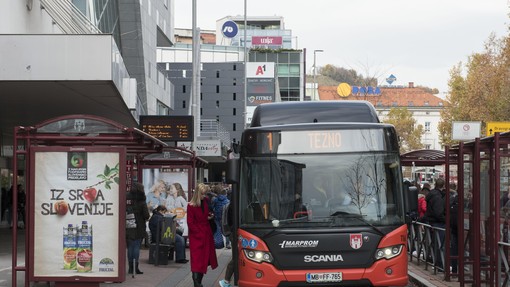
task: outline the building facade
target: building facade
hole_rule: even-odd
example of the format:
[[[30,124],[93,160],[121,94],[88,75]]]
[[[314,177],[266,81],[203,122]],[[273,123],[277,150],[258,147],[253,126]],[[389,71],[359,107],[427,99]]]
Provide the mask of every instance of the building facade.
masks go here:
[[[111,1],[63,0],[28,0],[24,1],[0,1],[0,61],[2,65],[0,76],[0,167],[2,174],[2,186],[5,178],[12,177],[13,133],[14,126],[30,126],[52,118],[72,114],[86,114],[104,117],[127,126],[137,126],[140,115],[168,114],[173,107],[173,88],[171,83],[156,67],[156,49],[158,45],[166,47],[173,44],[173,2],[169,0],[162,1],[142,0]]]

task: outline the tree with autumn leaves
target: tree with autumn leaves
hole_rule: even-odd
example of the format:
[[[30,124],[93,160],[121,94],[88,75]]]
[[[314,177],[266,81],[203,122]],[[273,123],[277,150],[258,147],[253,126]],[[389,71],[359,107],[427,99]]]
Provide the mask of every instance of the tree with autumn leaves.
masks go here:
[[[449,89],[449,94],[446,99],[447,103],[441,112],[441,118],[438,128],[440,141],[444,145],[452,145],[458,143],[452,140],[452,121],[478,121],[482,122],[482,135],[486,134],[485,130],[487,122],[496,121],[510,121],[510,38],[508,37],[497,39],[493,33],[486,42],[483,52],[473,54],[469,56],[466,64],[460,63],[453,67],[450,71],[450,78],[448,83]]]
[[[422,125],[418,125],[412,114],[408,109],[404,107],[398,108],[392,108],[388,113],[383,122],[394,125],[398,135],[400,139],[400,152],[401,154],[409,151],[423,148],[423,144],[421,142],[421,137],[424,133],[424,128]]]

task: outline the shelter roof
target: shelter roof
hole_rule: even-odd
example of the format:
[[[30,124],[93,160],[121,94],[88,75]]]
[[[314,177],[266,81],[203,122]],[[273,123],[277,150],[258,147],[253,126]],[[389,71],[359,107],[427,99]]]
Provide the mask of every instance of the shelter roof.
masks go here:
[[[80,114],[78,115],[68,115],[54,118],[43,122],[34,126],[25,127],[19,126],[15,128],[18,139],[30,140],[32,144],[42,145],[77,146],[125,146],[128,153],[134,153],[139,154],[152,153],[161,151],[167,144],[152,136],[136,128],[129,128],[108,119],[97,116]]]
[[[414,150],[400,155],[401,161],[402,166],[428,166],[441,165],[445,163],[445,152],[441,150],[423,149],[418,150]]]

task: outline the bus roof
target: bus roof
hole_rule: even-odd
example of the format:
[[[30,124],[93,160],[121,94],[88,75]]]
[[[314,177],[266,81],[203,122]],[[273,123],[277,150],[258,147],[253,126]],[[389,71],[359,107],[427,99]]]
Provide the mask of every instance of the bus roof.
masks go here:
[[[251,127],[258,127],[272,125],[281,125],[301,123],[346,122],[371,123],[380,123],[375,109],[371,103],[367,101],[345,101],[340,101],[287,102],[262,104],[255,109],[251,123]]]

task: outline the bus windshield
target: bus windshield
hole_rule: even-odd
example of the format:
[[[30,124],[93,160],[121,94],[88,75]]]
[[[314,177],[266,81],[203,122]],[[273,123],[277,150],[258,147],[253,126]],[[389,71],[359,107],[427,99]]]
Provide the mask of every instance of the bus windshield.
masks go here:
[[[402,187],[398,152],[393,152],[368,150],[355,152],[350,147],[349,152],[344,152],[292,153],[263,153],[246,155],[241,162],[243,172],[241,178],[240,209],[240,225],[256,227],[312,227],[357,226],[365,224],[373,226],[382,226],[399,225],[404,223],[403,200],[401,196]]]

